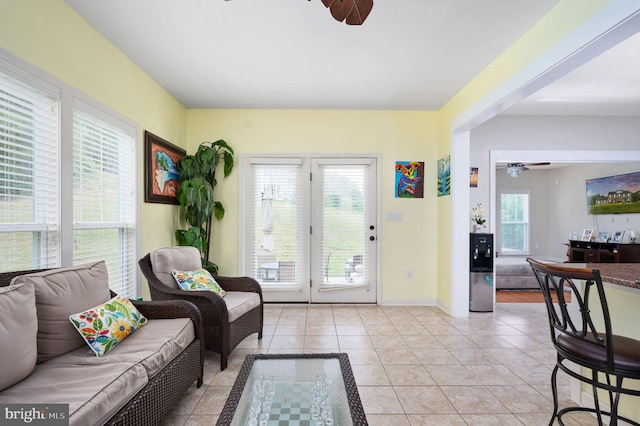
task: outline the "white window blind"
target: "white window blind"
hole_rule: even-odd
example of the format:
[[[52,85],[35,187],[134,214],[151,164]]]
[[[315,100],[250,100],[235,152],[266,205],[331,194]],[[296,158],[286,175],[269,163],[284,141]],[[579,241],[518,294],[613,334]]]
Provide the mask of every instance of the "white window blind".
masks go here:
[[[367,253],[366,254],[367,222],[371,212],[366,212],[367,176],[367,165],[359,164],[324,164],[320,161],[319,166],[320,191],[315,192],[316,201],[313,212],[321,214],[314,223],[315,240],[318,244],[313,261],[316,266],[315,270],[321,272],[323,278],[317,277],[322,285],[355,284],[367,281],[366,271]],[[349,268],[345,267],[345,258],[349,264]]]
[[[289,161],[283,160],[286,164],[271,164],[251,163],[251,190],[252,198],[251,209],[252,225],[250,231],[250,239],[253,243],[246,262],[249,274],[259,280],[265,288],[272,287],[300,286],[300,280],[303,275],[300,269],[304,263],[303,230],[303,192],[300,160]]]
[[[0,262],[0,271],[12,271],[53,267],[59,264],[59,121],[59,97],[53,96],[0,72],[0,242],[3,252]]]
[[[132,260],[135,255],[135,136],[125,127],[116,125],[80,108],[76,107],[73,114],[73,264],[105,259],[108,271],[111,289],[117,293],[130,297],[135,296],[135,264]]]

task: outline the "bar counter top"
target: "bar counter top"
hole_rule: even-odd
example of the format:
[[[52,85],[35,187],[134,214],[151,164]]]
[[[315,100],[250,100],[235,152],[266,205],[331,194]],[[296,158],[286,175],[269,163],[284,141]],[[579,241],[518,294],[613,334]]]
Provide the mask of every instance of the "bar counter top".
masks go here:
[[[615,284],[631,288],[640,289],[640,263],[588,263],[586,268],[593,269],[598,269],[604,282]]]

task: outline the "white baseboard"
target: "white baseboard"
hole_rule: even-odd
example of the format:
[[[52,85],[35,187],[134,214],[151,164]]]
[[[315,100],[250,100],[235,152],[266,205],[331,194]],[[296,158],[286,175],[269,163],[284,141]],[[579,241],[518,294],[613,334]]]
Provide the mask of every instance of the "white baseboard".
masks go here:
[[[437,306],[437,299],[384,299],[380,301],[380,306]]]

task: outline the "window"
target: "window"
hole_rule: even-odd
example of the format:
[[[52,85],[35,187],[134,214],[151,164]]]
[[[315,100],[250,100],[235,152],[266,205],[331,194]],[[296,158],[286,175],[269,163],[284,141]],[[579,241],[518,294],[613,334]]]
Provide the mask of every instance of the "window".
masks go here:
[[[59,147],[58,98],[0,72],[0,202],[2,207],[0,211],[0,243],[3,249],[0,264],[1,271],[12,271],[52,267],[59,264],[59,162],[58,151]]]
[[[507,193],[502,193],[500,197],[500,252],[503,254],[529,254],[529,193],[517,192],[511,192]]]
[[[58,267],[105,259],[108,270],[111,290],[128,297],[137,296],[136,273],[136,140],[137,128],[91,100],[58,82],[50,83],[51,78],[40,79],[0,59],[0,240],[5,253],[0,261],[0,271],[7,271]]]
[[[134,146],[135,136],[123,129],[100,118],[95,113],[89,113],[77,107],[73,113],[73,263],[77,264],[104,258],[107,265],[111,288],[117,293],[129,297],[134,296],[133,288],[127,284],[135,280],[135,263],[125,261],[135,256],[135,155]],[[84,110],[88,107],[78,103]]]

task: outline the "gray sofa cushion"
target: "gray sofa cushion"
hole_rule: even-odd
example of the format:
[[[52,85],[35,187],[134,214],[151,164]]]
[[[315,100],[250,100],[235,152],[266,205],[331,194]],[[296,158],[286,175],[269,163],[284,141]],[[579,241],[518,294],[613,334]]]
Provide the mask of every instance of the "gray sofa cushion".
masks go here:
[[[160,281],[171,288],[180,289],[172,274],[172,270],[187,271],[202,269],[202,262],[199,251],[195,247],[185,246],[175,246],[173,247],[166,247],[154,250],[150,254],[150,259],[153,271]]]
[[[41,363],[85,345],[83,339],[69,321],[69,315],[80,312],[106,302],[110,299],[107,270],[104,261],[99,261],[67,268],[63,268],[20,276],[13,279],[11,284],[34,283],[38,323],[37,346],[38,353],[37,362]]]
[[[150,321],[143,327],[134,332],[106,355],[99,358],[86,346],[65,354],[66,361],[79,365],[90,365],[122,362],[139,364],[144,367],[147,375],[150,379],[185,349],[189,346],[195,337],[193,324],[189,318],[179,318],[175,319],[155,319]]]
[[[496,265],[496,273],[499,275],[512,275],[529,276],[533,276],[533,272],[530,265],[526,261],[522,264],[506,264],[502,265],[500,264]]]
[[[175,319],[155,319],[148,322],[146,326],[137,331],[109,354],[116,359],[139,362],[145,369],[149,378],[153,377],[166,365],[182,352],[196,338],[193,324],[189,318],[179,318]]]
[[[224,300],[227,306],[228,314],[228,319],[230,323],[241,317],[246,313],[260,305],[260,297],[257,293],[251,292],[246,292],[230,291],[225,295]]]
[[[36,311],[34,284],[28,283],[11,286],[0,287],[0,313],[2,313],[2,322],[0,328],[0,385],[0,391],[20,381],[31,374],[35,367],[37,356],[36,340],[38,327]]]
[[[495,283],[496,289],[514,289],[539,290],[539,285],[531,267],[524,257],[500,257],[496,258],[495,269]],[[562,263],[562,259],[557,259],[550,257],[539,258],[547,262]]]
[[[143,366],[135,363],[125,362],[97,363],[76,363],[69,353],[36,366],[32,374],[24,380],[0,393],[0,403],[69,403],[70,425],[86,426],[103,424],[141,390],[147,384],[147,376]],[[99,359],[93,355],[90,355],[91,359]]]

